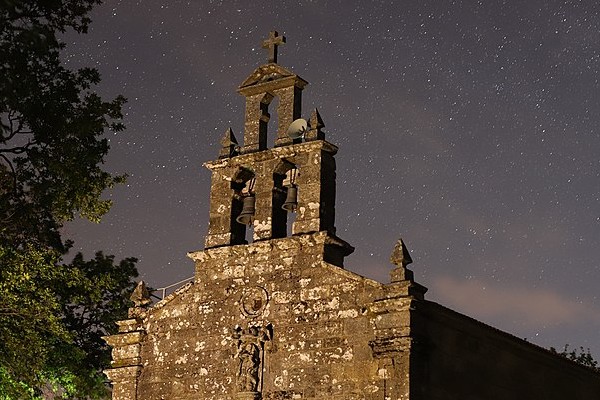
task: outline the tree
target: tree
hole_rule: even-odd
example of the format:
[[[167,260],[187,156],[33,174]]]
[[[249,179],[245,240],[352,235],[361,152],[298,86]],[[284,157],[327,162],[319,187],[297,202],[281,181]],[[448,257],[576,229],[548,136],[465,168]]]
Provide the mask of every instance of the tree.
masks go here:
[[[130,305],[129,297],[137,284],[130,278],[138,276],[134,258],[127,258],[118,264],[114,264],[114,256],[106,256],[101,252],[97,252],[94,259],[85,262],[81,253],[77,254],[67,268],[77,274],[80,280],[78,285],[72,288],[65,288],[59,293],[63,311],[64,321],[69,331],[73,333],[73,342],[69,344],[83,351],[81,363],[77,365],[87,370],[87,376],[94,376],[98,371],[98,366],[108,367],[111,359],[109,348],[101,337],[116,333],[116,326],[115,321],[127,318],[127,311]],[[102,376],[99,389],[103,392],[105,380]]]
[[[569,350],[569,346],[570,345],[566,344],[562,351],[558,352],[554,347],[550,347],[550,351],[554,353],[564,357],[579,364],[583,365],[592,369],[600,373],[600,368],[597,361],[592,356],[589,349],[585,350],[582,346],[578,349]]]
[[[57,297],[51,288],[54,281],[59,281],[63,272],[54,267],[60,256],[58,252],[50,250],[39,251],[31,247],[18,251],[7,246],[0,246],[0,330],[0,398],[4,399],[24,397],[29,388],[39,383],[38,372],[44,369],[51,347],[48,341],[69,340],[68,332],[61,322],[60,305]]]
[[[0,264],[4,267],[0,272],[0,368],[0,400],[25,397],[36,398],[44,387],[53,391],[62,391],[66,398],[80,397],[103,398],[108,392],[100,369],[108,367],[110,359],[109,349],[100,337],[116,332],[114,321],[127,318],[128,297],[136,285],[131,278],[138,276],[134,258],[128,258],[116,264],[113,256],[105,256],[99,251],[93,260],[85,261],[79,252],[69,264],[59,264],[60,254],[54,251],[19,251],[11,254],[0,246]]]
[[[97,0],[0,0],[0,78],[0,180],[2,184],[0,191],[0,239],[10,238],[11,242],[19,246],[28,243],[64,249],[58,230],[64,221],[73,219],[76,213],[95,222],[110,208],[110,201],[102,200],[100,196],[103,190],[123,181],[124,176],[113,176],[99,167],[109,148],[107,140],[103,135],[106,129],[117,131],[123,130],[121,108],[125,98],[119,97],[107,103],[89,89],[101,79],[97,70],[89,68],[70,71],[61,64],[59,54],[64,45],[56,36],[70,27],[79,32],[85,32],[90,21],[87,15]]]
[[[106,102],[91,89],[101,80],[98,71],[89,67],[71,71],[61,64],[60,53],[64,46],[59,37],[69,29],[84,34],[90,22],[89,13],[101,0],[0,0],[0,147],[0,399],[37,398],[44,386],[58,387],[62,398],[101,398],[105,389],[99,371],[106,366],[108,354],[100,336],[112,332],[112,320],[123,318],[127,306],[125,294],[134,289],[132,278],[137,276],[134,259],[126,259],[115,265],[113,257],[97,253],[93,260],[86,261],[78,254],[70,264],[62,260],[73,243],[61,237],[60,230],[64,223],[78,216],[97,221],[110,209],[111,203],[101,197],[103,191],[124,181],[124,176],[111,174],[101,168],[109,147],[105,134],[108,129],[117,132],[123,129],[121,108],[125,100],[122,96]]]

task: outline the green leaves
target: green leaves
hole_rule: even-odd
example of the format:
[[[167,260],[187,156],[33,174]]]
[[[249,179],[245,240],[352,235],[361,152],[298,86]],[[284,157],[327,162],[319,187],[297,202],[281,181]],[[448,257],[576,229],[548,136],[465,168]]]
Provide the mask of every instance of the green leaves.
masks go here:
[[[38,399],[46,392],[51,392],[54,398],[105,398],[108,390],[101,370],[109,365],[109,351],[101,336],[114,332],[114,321],[125,317],[129,305],[127,299],[135,284],[132,280],[137,274],[134,258],[115,263],[113,257],[97,253],[93,260],[85,261],[80,253],[66,265],[62,260],[72,243],[61,238],[60,229],[64,223],[79,216],[97,222],[110,208],[111,202],[102,198],[103,191],[125,181],[125,175],[113,175],[102,168],[109,146],[104,133],[123,131],[121,110],[126,98],[120,96],[107,102],[92,90],[100,80],[98,70],[91,68],[70,70],[61,65],[60,52],[65,46],[59,39],[60,34],[68,29],[85,32],[90,21],[88,13],[100,0],[0,0],[0,137],[0,399]]]
[[[60,314],[61,304],[52,289],[64,275],[64,271],[54,266],[60,256],[57,252],[46,249],[39,250],[30,245],[20,250],[1,245],[0,250],[0,339],[0,365],[5,376],[10,377],[9,381],[14,383],[10,386],[2,385],[5,390],[17,393],[24,390],[21,382],[39,382],[35,372],[43,368],[50,349],[47,345],[49,336],[58,340],[70,341],[70,334],[62,323]]]
[[[78,253],[70,264],[59,263],[60,253],[46,249],[37,249],[32,246],[17,250],[6,246],[0,247],[0,398],[35,398],[42,389],[50,390],[50,386],[55,385],[65,398],[73,398],[67,393],[76,393],[78,398],[84,394],[93,398],[103,398],[108,390],[100,370],[109,366],[110,352],[102,337],[116,332],[115,320],[127,318],[127,310],[130,305],[128,298],[137,283],[132,279],[138,276],[134,258],[129,258],[115,264],[113,256],[105,256],[99,251],[92,260],[86,261]]]
[[[131,303],[128,298],[137,284],[131,279],[139,276],[135,266],[136,258],[128,258],[118,264],[114,264],[114,256],[105,256],[102,252],[98,252],[92,260],[84,261],[81,253],[77,254],[71,263],[66,266],[77,279],[71,287],[64,287],[59,295],[64,306],[63,312],[65,324],[74,335],[74,343],[86,353],[83,362],[90,366],[101,365],[108,366],[110,359],[107,346],[101,337],[116,332],[114,321],[127,318],[127,310]]]

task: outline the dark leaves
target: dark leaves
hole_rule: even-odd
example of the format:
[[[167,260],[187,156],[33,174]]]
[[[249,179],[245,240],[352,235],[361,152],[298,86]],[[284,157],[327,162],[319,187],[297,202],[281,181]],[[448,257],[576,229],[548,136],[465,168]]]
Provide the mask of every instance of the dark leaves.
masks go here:
[[[100,371],[108,366],[109,352],[101,337],[113,331],[114,321],[125,317],[128,296],[135,286],[132,278],[137,277],[134,258],[115,263],[113,257],[97,253],[94,260],[85,261],[79,253],[69,265],[61,260],[71,246],[71,242],[62,239],[60,232],[63,223],[78,216],[97,222],[110,209],[110,201],[102,199],[102,192],[125,179],[123,175],[112,175],[102,168],[109,146],[105,135],[107,131],[119,132],[123,129],[121,108],[126,100],[121,96],[107,102],[92,90],[101,80],[98,71],[92,68],[70,70],[61,65],[60,52],[64,45],[59,39],[60,34],[68,29],[85,32],[90,21],[88,13],[99,0],[0,0],[0,149],[0,398],[36,398],[43,389],[66,398],[102,398],[106,393],[105,381]]]
[[[577,363],[593,369],[598,372],[600,372],[600,368],[597,361],[593,357],[588,348],[587,350],[582,347],[576,349],[570,350],[568,344],[564,346],[562,351],[558,352],[555,348],[551,347],[550,349],[553,353],[557,354]]]

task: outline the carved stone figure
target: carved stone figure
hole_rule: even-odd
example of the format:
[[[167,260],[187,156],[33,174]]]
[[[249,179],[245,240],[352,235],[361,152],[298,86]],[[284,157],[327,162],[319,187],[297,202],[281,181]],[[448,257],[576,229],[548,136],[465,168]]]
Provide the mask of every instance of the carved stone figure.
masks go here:
[[[237,376],[237,385],[239,391],[254,392],[258,390],[260,359],[260,350],[256,343],[247,342],[242,344],[238,350],[237,357],[239,360],[239,366]]]
[[[245,330],[238,326],[234,330],[232,337],[237,340],[237,350],[235,357],[238,362],[238,367],[236,373],[237,390],[240,392],[259,392],[259,384],[261,380],[263,357],[264,342],[271,340],[272,334],[272,328],[270,324],[266,327],[260,328],[255,326],[251,326]]]

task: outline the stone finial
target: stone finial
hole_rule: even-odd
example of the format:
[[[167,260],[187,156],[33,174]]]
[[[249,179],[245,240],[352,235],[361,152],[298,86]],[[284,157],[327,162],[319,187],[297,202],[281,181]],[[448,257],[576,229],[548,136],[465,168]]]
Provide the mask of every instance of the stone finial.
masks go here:
[[[136,308],[140,308],[148,305],[153,302],[150,297],[150,294],[144,281],[140,281],[134,290],[130,298]]]
[[[399,239],[396,244],[390,258],[391,263],[400,267],[404,268],[408,265],[413,262],[408,250],[405,245],[402,239]]]
[[[286,39],[285,36],[279,36],[277,31],[271,31],[269,34],[269,38],[262,42],[262,48],[269,50],[269,54],[268,63],[277,63],[277,54],[278,46],[286,43]]]
[[[391,272],[391,282],[410,281],[414,281],[414,276],[412,272],[406,268],[411,262],[412,264],[412,259],[402,239],[399,239],[395,246],[390,258],[391,263],[397,266]]]
[[[234,156],[238,154],[240,147],[236,138],[231,128],[228,128],[225,133],[221,141],[222,147],[218,158],[229,158]]]
[[[414,281],[414,273],[406,267],[413,261],[402,239],[399,239],[396,244],[390,258],[391,262],[397,266],[390,271],[391,283],[389,287],[393,296],[411,296],[418,300],[424,300],[424,295],[427,291],[427,288]]]
[[[312,140],[324,140],[325,138],[324,133],[320,130],[325,126],[321,117],[317,109],[315,108],[311,115],[309,122],[310,127],[309,131],[305,135],[305,140],[309,141]]]

